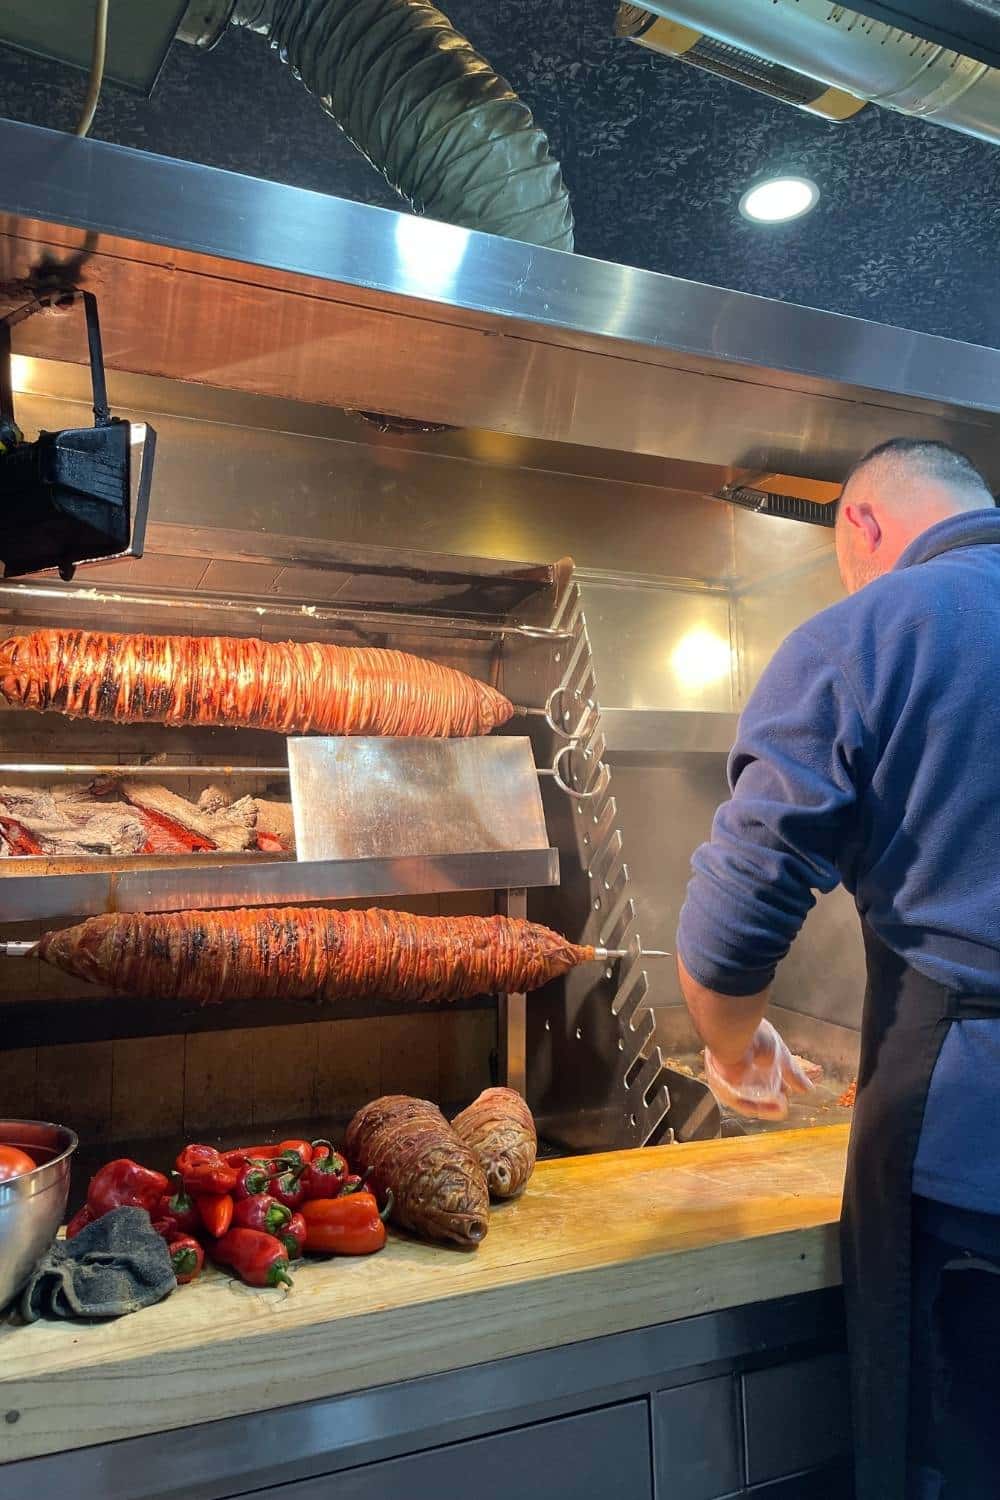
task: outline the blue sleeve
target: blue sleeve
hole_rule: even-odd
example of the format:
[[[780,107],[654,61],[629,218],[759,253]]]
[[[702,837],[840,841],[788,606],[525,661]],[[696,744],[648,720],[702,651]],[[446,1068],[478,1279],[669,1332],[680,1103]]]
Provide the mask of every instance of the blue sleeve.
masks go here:
[[[779,648],[743,712],[728,767],[732,796],[715,815],[711,840],[696,851],[692,861],[693,874],[679,921],[678,950],[689,972],[705,987],[733,996],[756,994],[768,985],[815,901],[813,890],[831,891],[841,879],[838,861],[855,828],[860,787],[867,774],[868,735],[850,686],[807,632],[798,629]]]

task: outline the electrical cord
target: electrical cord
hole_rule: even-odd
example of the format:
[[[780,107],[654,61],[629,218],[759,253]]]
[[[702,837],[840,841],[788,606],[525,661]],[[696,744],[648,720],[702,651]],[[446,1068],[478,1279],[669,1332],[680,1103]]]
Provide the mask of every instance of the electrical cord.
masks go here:
[[[105,66],[109,18],[109,0],[95,0],[95,14],[92,52],[87,91],[80,115],[74,130],[76,136],[85,137],[91,128],[102,89]]]

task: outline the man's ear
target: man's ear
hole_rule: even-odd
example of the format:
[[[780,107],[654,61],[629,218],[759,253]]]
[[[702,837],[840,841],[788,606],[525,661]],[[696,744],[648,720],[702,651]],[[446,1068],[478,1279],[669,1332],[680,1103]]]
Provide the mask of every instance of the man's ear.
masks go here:
[[[882,529],[870,505],[866,502],[848,503],[844,508],[844,521],[858,533],[858,538],[864,550],[871,554],[877,550],[882,540]]]

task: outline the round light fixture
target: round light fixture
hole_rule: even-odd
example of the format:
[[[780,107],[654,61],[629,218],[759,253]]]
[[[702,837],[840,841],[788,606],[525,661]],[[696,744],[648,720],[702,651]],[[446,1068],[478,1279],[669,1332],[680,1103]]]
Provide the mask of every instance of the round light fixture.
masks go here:
[[[820,193],[816,183],[807,177],[789,175],[774,177],[757,183],[742,195],[739,205],[740,213],[751,222],[770,224],[791,221],[811,211],[819,200]]]

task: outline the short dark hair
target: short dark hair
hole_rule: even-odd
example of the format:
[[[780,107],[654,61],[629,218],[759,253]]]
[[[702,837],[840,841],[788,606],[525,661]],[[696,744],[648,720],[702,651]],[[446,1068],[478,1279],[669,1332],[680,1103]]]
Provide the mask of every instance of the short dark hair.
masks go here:
[[[910,464],[925,477],[964,491],[983,490],[996,505],[992,490],[981,470],[961,450],[939,440],[898,437],[884,442],[872,448],[853,464],[843,482],[842,492],[857,474],[874,462],[885,460]]]

